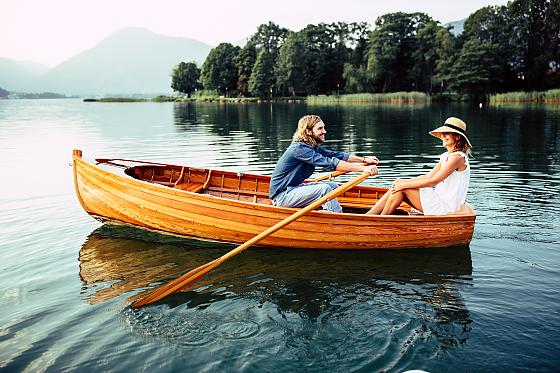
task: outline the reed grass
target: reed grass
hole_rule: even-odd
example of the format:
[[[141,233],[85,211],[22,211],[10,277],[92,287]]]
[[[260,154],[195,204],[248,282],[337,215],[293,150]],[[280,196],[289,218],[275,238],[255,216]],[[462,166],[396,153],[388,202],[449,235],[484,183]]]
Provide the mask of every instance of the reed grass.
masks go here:
[[[94,98],[96,99],[87,98],[82,101],[87,102],[95,102],[114,103],[137,102],[145,102],[150,100],[139,98],[117,97],[107,97],[105,98]]]
[[[350,103],[378,103],[403,104],[430,103],[430,96],[422,92],[394,92],[390,93],[366,93],[348,94],[324,96],[307,96],[307,102],[311,104],[327,104]]]
[[[491,95],[489,98],[489,103],[493,105],[512,103],[535,103],[556,104],[560,104],[560,89],[553,89],[545,91],[517,92],[510,92]]]

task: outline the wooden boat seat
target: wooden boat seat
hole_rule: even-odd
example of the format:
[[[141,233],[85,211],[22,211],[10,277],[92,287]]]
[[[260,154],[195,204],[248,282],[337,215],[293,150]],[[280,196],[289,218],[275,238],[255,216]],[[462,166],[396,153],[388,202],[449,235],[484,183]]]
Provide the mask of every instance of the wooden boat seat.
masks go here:
[[[182,184],[178,184],[174,185],[174,187],[181,190],[188,191],[195,193],[201,192],[204,188],[204,184],[202,183],[189,183],[191,184],[185,183],[180,183]]]

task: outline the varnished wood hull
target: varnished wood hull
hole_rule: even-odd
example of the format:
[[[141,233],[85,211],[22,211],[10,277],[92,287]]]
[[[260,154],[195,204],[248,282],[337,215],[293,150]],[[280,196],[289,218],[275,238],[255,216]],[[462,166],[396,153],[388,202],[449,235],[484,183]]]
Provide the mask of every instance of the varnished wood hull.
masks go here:
[[[73,163],[75,188],[79,201],[87,213],[101,220],[108,220],[182,236],[233,243],[243,243],[296,211],[295,209],[272,206],[258,200],[264,199],[259,180],[267,188],[267,176],[251,175],[256,181],[254,201],[236,200],[207,194],[203,194],[168,187],[109,172],[83,160],[79,151],[74,151]],[[260,242],[261,246],[300,248],[345,249],[414,248],[467,246],[472,238],[475,221],[475,213],[440,216],[407,215],[383,216],[369,216],[353,213],[332,213],[315,211],[304,216]],[[373,197],[381,194],[384,189],[369,187],[355,187],[339,199],[351,206],[366,202],[371,203]],[[229,189],[224,187],[224,178],[222,174],[222,186],[219,196]],[[232,173],[217,171],[224,173],[230,181]],[[213,178],[208,173],[208,180],[214,182]]]

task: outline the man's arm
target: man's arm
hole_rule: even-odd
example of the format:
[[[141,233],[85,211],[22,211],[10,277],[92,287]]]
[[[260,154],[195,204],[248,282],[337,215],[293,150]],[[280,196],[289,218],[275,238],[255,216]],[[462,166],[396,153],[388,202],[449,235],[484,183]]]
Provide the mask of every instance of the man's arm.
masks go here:
[[[352,163],[363,163],[373,165],[379,164],[379,159],[374,156],[360,156],[343,152],[336,152],[325,148],[321,146],[317,146],[316,151],[321,154],[327,157],[335,158]]]
[[[369,172],[372,176],[378,174],[378,168],[374,165],[366,165],[362,163],[349,162],[340,160],[336,167],[336,171],[349,172]]]
[[[328,157],[329,154],[333,155],[337,154],[343,158],[350,159],[351,155],[347,153],[337,152],[332,152],[323,148],[317,147],[319,151],[317,151],[308,145],[302,144],[297,150],[295,156],[298,160],[328,169],[346,172],[370,172],[371,175],[376,175],[378,172],[376,165],[365,165],[361,162],[349,162],[336,157]]]
[[[371,165],[376,165],[379,163],[379,159],[377,157],[373,156],[360,156],[352,154],[351,154],[348,159],[347,161],[351,163],[363,163]]]

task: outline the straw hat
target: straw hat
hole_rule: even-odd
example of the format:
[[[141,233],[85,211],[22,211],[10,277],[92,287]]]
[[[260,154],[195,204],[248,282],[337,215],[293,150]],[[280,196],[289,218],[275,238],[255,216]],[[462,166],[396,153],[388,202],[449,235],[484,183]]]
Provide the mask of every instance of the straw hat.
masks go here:
[[[441,138],[441,132],[449,132],[458,133],[466,139],[469,146],[472,147],[470,142],[466,135],[467,126],[465,122],[458,118],[454,117],[450,117],[445,120],[443,125],[429,132],[429,134],[438,138]]]

